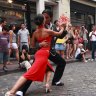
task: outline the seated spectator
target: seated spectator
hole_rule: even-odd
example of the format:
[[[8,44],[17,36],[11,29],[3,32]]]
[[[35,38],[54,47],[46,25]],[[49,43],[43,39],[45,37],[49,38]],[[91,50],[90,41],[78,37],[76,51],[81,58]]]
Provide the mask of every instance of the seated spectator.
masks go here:
[[[78,46],[78,47],[75,54],[75,58],[78,60],[85,62],[87,62],[87,60],[85,58],[85,53],[89,50],[84,50],[83,46],[84,45],[80,43]]]
[[[23,45],[22,48],[22,50],[19,55],[19,61],[21,68],[25,68],[27,71],[31,66],[32,62],[30,62],[30,55],[28,53],[28,49],[27,45]]]

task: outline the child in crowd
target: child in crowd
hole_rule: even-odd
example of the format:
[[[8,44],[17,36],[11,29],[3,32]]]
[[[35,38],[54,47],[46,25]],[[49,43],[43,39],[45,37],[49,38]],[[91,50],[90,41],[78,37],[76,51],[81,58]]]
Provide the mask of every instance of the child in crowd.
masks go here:
[[[3,69],[4,71],[8,71],[8,67],[7,69],[6,65],[8,61],[8,57],[9,55],[8,52],[8,47],[9,39],[9,35],[8,31],[9,33],[9,28],[7,26],[3,26],[2,33],[0,35],[0,62],[3,63]]]
[[[89,50],[84,50],[83,46],[84,45],[80,43],[78,46],[78,47],[75,54],[75,58],[84,62],[88,62],[87,61],[85,58],[85,53]]]

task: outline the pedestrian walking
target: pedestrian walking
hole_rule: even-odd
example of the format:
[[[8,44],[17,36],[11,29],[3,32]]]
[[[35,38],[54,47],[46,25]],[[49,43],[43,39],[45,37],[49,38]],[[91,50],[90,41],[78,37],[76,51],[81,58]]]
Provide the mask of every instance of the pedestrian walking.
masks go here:
[[[15,25],[10,25],[10,31],[9,29],[10,38],[8,46],[9,50],[9,58],[13,50],[15,50],[16,58],[18,61],[19,63],[19,53],[18,46],[16,42],[16,35],[14,31],[15,31],[16,27]],[[9,61],[9,63],[10,63],[10,62]]]
[[[8,31],[9,33],[9,28],[7,26],[3,26],[2,33],[0,33],[0,62],[3,63],[3,69],[4,71],[8,71],[8,69],[6,65],[8,61],[8,55],[9,57],[8,50],[8,45],[9,41],[8,43],[9,39],[9,35]]]

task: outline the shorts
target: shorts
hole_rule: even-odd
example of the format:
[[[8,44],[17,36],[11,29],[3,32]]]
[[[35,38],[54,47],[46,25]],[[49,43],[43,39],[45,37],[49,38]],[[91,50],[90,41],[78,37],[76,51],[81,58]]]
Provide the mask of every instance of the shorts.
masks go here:
[[[30,61],[22,61],[24,62],[20,63],[20,65],[22,68],[26,68],[27,71],[31,66],[32,65],[28,62]]]
[[[0,52],[0,63],[2,63],[2,64],[7,62],[9,57],[9,56],[8,52]]]
[[[18,49],[17,43],[12,43],[12,49]],[[10,42],[8,45],[8,48],[10,48]]]
[[[59,51],[64,51],[66,48],[64,44],[55,44],[55,48],[57,51],[61,50]]]

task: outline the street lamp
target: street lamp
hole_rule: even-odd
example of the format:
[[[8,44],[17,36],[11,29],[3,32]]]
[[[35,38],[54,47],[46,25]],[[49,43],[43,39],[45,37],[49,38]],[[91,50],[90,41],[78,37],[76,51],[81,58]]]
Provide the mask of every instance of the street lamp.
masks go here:
[[[8,0],[8,3],[12,3],[13,1],[12,0]]]

